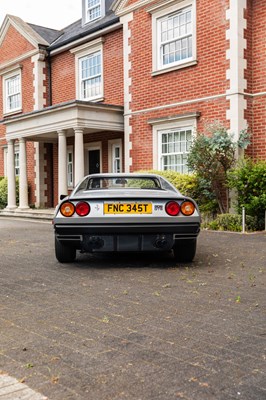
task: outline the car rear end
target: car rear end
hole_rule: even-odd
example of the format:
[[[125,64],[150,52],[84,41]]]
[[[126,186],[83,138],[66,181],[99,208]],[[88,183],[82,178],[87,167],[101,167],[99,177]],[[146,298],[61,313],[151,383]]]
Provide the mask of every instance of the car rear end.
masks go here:
[[[200,229],[200,215],[196,204],[191,198],[187,198],[170,191],[140,190],[125,190],[120,192],[109,190],[104,190],[100,192],[94,191],[85,196],[84,192],[69,198],[61,203],[54,220],[54,224],[56,240],[63,246],[75,248],[83,252],[117,252],[132,251],[139,252],[148,251],[157,252],[168,251],[174,248],[177,242],[181,240],[192,240],[196,239]]]

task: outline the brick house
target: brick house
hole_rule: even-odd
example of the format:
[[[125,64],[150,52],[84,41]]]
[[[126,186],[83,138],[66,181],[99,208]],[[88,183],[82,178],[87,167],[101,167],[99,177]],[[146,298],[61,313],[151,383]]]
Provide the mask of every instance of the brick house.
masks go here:
[[[15,175],[20,176],[20,191],[19,210],[33,205],[40,207],[52,207],[57,204],[59,195],[68,191],[87,173],[134,171],[141,169],[174,169],[183,173],[187,171],[186,160],[191,141],[197,130],[202,131],[206,123],[219,119],[237,138],[241,130],[249,126],[252,133],[252,141],[247,153],[254,158],[266,158],[265,118],[266,114],[266,56],[265,49],[266,0],[213,0],[210,5],[209,0],[82,0],[82,19],[59,31],[30,24],[15,16],[7,15],[0,30],[0,176],[8,176],[8,210],[15,209]]]

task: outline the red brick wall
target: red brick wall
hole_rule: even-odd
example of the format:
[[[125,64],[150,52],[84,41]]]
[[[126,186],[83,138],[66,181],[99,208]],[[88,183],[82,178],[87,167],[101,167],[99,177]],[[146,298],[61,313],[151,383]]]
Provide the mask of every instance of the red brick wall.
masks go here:
[[[36,175],[35,170],[35,162],[34,158],[35,152],[34,143],[30,142],[26,142],[27,158],[27,176],[29,188],[29,205],[33,205],[34,204],[36,200],[35,191],[35,179]]]
[[[152,37],[151,24],[152,18],[150,14],[143,9],[139,10],[134,13],[134,19],[130,24],[132,35],[131,43],[132,49],[131,59],[132,65],[132,102],[131,107],[133,111],[161,105],[214,95],[224,93],[228,87],[228,83],[226,79],[226,70],[227,66],[226,55],[226,50],[228,46],[226,39],[226,31],[227,23],[225,16],[227,1],[215,0],[210,7],[209,0],[197,0],[197,54],[198,64],[187,68],[183,68],[167,73],[152,77]]]
[[[105,36],[105,41],[103,46],[104,62],[104,69],[103,73],[104,79],[104,103],[116,105],[123,105],[124,99],[123,74],[123,35],[122,28]]]
[[[266,92],[266,59],[265,44],[266,30],[265,26],[266,16],[266,2],[263,0],[248,0],[248,8],[247,12],[248,22],[248,31],[247,35],[248,43],[248,69],[247,73],[248,81],[248,92],[254,94]],[[248,154],[254,158],[262,159],[266,159],[266,95],[261,94],[248,100],[248,121],[252,135],[252,144],[248,150]]]
[[[252,98],[248,98],[247,102],[249,106],[248,111],[248,117],[249,125],[251,133],[251,144],[248,148],[247,152],[248,156],[249,156],[255,159],[266,159],[266,127],[265,123],[266,119],[266,95]]]
[[[31,44],[11,25],[8,29],[7,33],[6,34],[4,42],[1,44],[0,49],[0,57],[1,63],[2,63],[15,59],[19,56],[28,52],[34,49],[33,45]]]
[[[33,64],[29,58],[21,63],[22,67],[22,109],[23,113],[25,113],[33,111],[34,104],[33,93],[34,93],[33,82],[34,77],[33,74]]]
[[[55,207],[58,203],[58,144],[54,144],[53,147],[53,183],[54,197],[53,202],[54,200],[54,205]]]
[[[29,112],[33,110],[34,103],[33,94],[33,65],[30,59],[25,59],[20,64],[22,67],[21,71],[22,77],[22,112],[25,113]],[[29,197],[29,201],[32,205],[35,201],[35,181],[34,183],[35,176],[34,167],[35,163],[34,156],[34,147],[33,143],[29,142],[27,144],[27,167],[28,181],[30,188]],[[4,125],[0,125],[0,146],[0,176],[4,175],[4,146],[6,145],[5,134],[5,130],[6,130]],[[1,80],[0,93],[0,119],[4,119],[3,110],[3,101],[2,88],[3,80]]]
[[[153,138],[152,127],[148,122],[149,119],[160,118],[165,118],[168,116],[180,114],[185,114],[189,112],[193,112],[200,111],[201,115],[197,122],[197,128],[198,132],[206,133],[206,125],[213,120],[218,120],[222,122],[229,128],[229,124],[226,120],[226,112],[227,102],[225,98],[221,98],[210,102],[200,102],[196,103],[191,106],[173,107],[167,110],[159,110],[138,115],[132,116],[132,125],[133,133],[136,132],[137,134],[131,136],[132,138],[132,147],[131,156],[133,159],[133,163],[131,171],[136,171],[144,169],[153,169]]]
[[[153,145],[152,126],[148,124],[148,119],[161,118],[167,118],[171,116],[198,111],[201,115],[197,122],[197,128],[200,133],[206,131],[205,124],[218,120],[229,128],[229,122],[226,118],[226,114],[229,104],[225,97],[165,108],[163,106],[181,102],[200,99],[206,97],[224,94],[229,87],[229,83],[226,78],[226,71],[228,64],[226,53],[228,46],[226,39],[226,31],[228,24],[226,17],[226,10],[229,4],[228,0],[214,0],[210,6],[209,0],[197,0],[197,65],[179,69],[152,77],[152,16],[143,8],[136,11],[133,20],[130,24],[132,53],[130,59],[132,66],[131,74],[132,80],[131,92],[132,96],[131,108],[133,112],[143,110],[141,114],[136,114],[131,118],[132,132],[132,150],[130,155],[134,161],[131,170],[149,169],[153,168]],[[145,109],[162,105],[161,109],[150,112]]]
[[[0,62],[3,63],[13,60],[25,53],[35,49],[13,26],[10,26],[0,47]],[[33,97],[33,66],[30,58],[29,58],[20,62],[22,78],[22,111],[25,113],[33,110],[33,106],[34,102]],[[4,176],[4,151],[2,147],[6,145],[5,136],[5,126],[1,124],[0,129],[0,176]],[[0,79],[0,120],[4,118],[3,111],[3,76]],[[29,164],[32,166],[33,161],[32,157],[32,153],[29,149],[28,152]],[[30,183],[32,186],[32,178]],[[29,170],[31,172],[31,166]]]
[[[103,63],[104,91],[104,103],[119,105],[123,105],[123,43],[122,28],[109,34],[104,37],[103,52],[104,59]],[[52,103],[56,104],[76,99],[75,65],[75,55],[70,53],[71,52],[67,51],[52,57],[51,69],[52,67]]]
[[[8,30],[4,39],[0,47],[0,61],[2,64],[11,60],[16,60],[16,58],[34,49],[34,47],[11,25]],[[21,66],[22,82],[22,112],[26,113],[32,111],[34,103],[33,94],[33,66],[30,58],[18,62]],[[34,180],[34,149],[32,143],[27,143],[28,175],[30,188],[30,204],[35,201],[34,189],[35,191]],[[0,124],[0,176],[4,175],[4,146],[6,145],[5,136],[5,126]],[[0,120],[4,118],[3,111],[3,77],[0,81]]]
[[[54,206],[53,195],[54,195],[53,190],[54,185],[53,162],[53,147],[54,145],[50,143],[47,143],[43,146],[45,147],[44,160],[46,161],[45,165],[44,170],[46,174],[45,183],[47,188],[45,192],[45,195],[47,199],[47,201],[45,205],[47,207],[52,207]]]
[[[52,86],[52,105],[57,104],[68,101],[76,99],[75,88],[75,56],[68,51],[57,55],[52,57],[51,64]]]

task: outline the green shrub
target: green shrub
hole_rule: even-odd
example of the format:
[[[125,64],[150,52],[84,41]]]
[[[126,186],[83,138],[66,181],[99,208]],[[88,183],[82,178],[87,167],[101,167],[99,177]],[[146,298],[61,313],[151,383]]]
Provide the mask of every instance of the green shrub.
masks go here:
[[[227,213],[229,210],[229,190],[226,179],[228,171],[230,170],[235,163],[235,158],[237,147],[245,148],[249,142],[249,134],[245,131],[241,132],[238,142],[235,142],[233,138],[233,134],[229,133],[226,128],[218,122],[215,122],[211,124],[206,124],[204,133],[198,133],[192,142],[188,156],[187,163],[189,170],[197,174],[204,184],[206,193],[208,192],[208,198],[214,197],[221,213]]]
[[[208,190],[208,182],[194,174],[183,174],[170,170],[164,171],[150,170],[149,173],[154,173],[159,175],[167,179],[171,183],[185,196],[191,197],[198,203],[199,207],[202,212],[206,211],[207,212],[215,213],[218,207],[217,202],[214,195]]]
[[[254,161],[247,159],[241,161],[237,167],[228,174],[228,181],[230,188],[237,190],[237,202],[236,206],[239,213],[241,213],[242,207],[245,207],[246,214],[257,218],[257,229],[264,229],[264,219],[266,207],[266,161]]]
[[[7,206],[8,192],[7,178],[6,177],[2,177],[0,180],[0,209],[2,209],[6,207]],[[19,198],[19,180],[20,179],[16,178],[16,202],[18,206]]]
[[[153,173],[161,176],[165,178],[177,188],[183,195],[187,196],[191,196],[191,193],[194,193],[196,189],[197,185],[197,180],[195,176],[196,175],[181,174],[177,172],[170,170],[165,171],[161,171],[151,170],[153,171],[148,171],[149,173]]]
[[[208,223],[207,226],[209,229],[227,231],[241,232],[242,230],[242,216],[238,214],[219,214],[215,220]],[[255,217],[249,216],[247,214],[246,219],[246,230],[251,231],[252,231],[256,230],[257,222]]]

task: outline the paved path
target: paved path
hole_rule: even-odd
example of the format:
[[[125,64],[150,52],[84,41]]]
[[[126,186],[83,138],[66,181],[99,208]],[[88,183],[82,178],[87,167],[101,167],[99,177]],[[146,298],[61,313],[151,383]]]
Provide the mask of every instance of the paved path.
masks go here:
[[[0,374],[0,399],[3,400],[39,400],[47,400],[47,397],[42,396],[40,393],[37,393],[26,385],[20,382],[16,379],[11,377],[4,374]]]
[[[41,394],[37,393],[31,389],[26,385],[20,382],[15,379],[4,374],[0,374],[0,399],[3,400],[47,400],[47,397],[42,396]]]
[[[262,233],[251,235],[209,232],[201,232],[197,255],[192,265],[176,264],[170,255],[166,257],[141,256],[79,256],[75,264],[61,265],[55,261],[53,246],[53,234],[51,224],[16,221],[0,218],[0,370],[13,377],[50,400],[219,400],[266,400],[265,349],[266,333],[265,306],[266,254],[265,249],[266,235]]]

